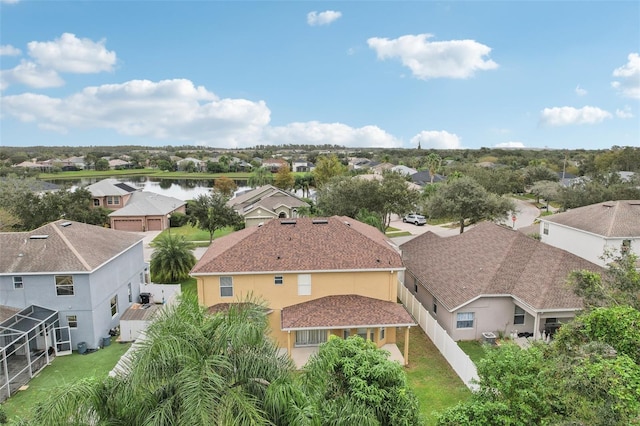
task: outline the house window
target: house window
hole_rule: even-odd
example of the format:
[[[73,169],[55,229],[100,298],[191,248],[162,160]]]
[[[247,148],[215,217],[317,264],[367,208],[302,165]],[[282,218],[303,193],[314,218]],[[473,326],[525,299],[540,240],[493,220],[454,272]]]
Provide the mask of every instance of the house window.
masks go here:
[[[621,248],[621,253],[626,254],[624,253],[628,253],[631,247],[631,240],[629,239],[625,239],[627,240],[623,240]]]
[[[282,285],[283,283],[283,276],[279,275],[276,275],[274,278],[274,284],[277,285]]]
[[[386,333],[386,329],[387,328],[383,327],[379,329],[379,340],[384,340],[385,338]]]
[[[219,278],[220,288],[220,296],[223,297],[233,297],[233,278],[229,276],[223,276]]]
[[[433,313],[436,314],[437,314],[437,305],[435,301],[433,304]]]
[[[367,340],[367,329],[365,328],[358,328],[357,331],[357,335],[366,340]],[[369,333],[369,340],[372,341],[374,340],[374,333],[372,329]]]
[[[114,317],[118,314],[118,310],[117,301],[118,299],[116,294],[110,301],[110,308],[112,317]]]
[[[296,332],[296,346],[301,346],[318,345],[327,341],[327,330],[300,330]]]
[[[71,328],[77,328],[78,326],[77,316],[75,315],[67,315],[66,317],[68,326]]]
[[[543,233],[544,235],[548,235],[549,233],[549,225],[548,223],[544,223],[543,226]]]
[[[343,331],[343,339],[347,339],[350,335],[350,330],[346,329],[344,330]]]
[[[305,295],[311,295],[311,275],[309,274],[299,274],[298,277],[298,295],[302,296]]]
[[[513,324],[516,325],[520,325],[525,323],[525,311],[520,307],[516,305],[515,308],[514,316],[514,320]]]
[[[13,283],[14,289],[22,289],[23,287],[23,277],[19,276],[14,276],[13,279]]]
[[[96,207],[100,206],[100,200],[98,199],[93,199],[93,205]]]
[[[465,312],[461,313],[457,313],[457,321],[456,328],[460,329],[463,328],[473,328],[474,320],[474,313],[472,312]]]
[[[120,197],[116,196],[108,196],[107,199],[107,204],[110,205],[119,205],[120,203]]]
[[[67,296],[74,295],[74,288],[73,277],[69,275],[61,275],[55,276],[56,294],[59,296]]]
[[[132,301],[132,288],[131,283],[128,283],[128,289],[127,287],[128,295],[128,302],[131,303]]]

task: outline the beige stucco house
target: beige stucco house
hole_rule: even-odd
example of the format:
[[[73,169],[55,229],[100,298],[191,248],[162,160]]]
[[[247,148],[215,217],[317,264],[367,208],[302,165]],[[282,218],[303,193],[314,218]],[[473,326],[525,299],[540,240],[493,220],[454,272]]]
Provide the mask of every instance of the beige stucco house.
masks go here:
[[[227,205],[231,207],[244,218],[246,227],[257,226],[275,218],[296,218],[299,207],[309,207],[307,203],[292,194],[277,188],[272,185],[264,185],[237,196],[228,201]]]
[[[398,248],[376,229],[350,218],[333,216],[329,218],[274,219],[259,227],[249,227],[214,241],[190,273],[197,279],[197,290],[200,303],[208,307],[224,306],[229,303],[242,303],[250,295],[264,300],[268,306],[271,334],[275,341],[292,356],[296,350],[316,347],[327,340],[330,335],[342,337],[357,334],[376,343],[380,347],[387,345],[392,350],[399,351],[395,345],[397,328],[406,333],[403,361],[408,363],[408,328],[416,324],[413,318],[396,299],[398,276],[404,269]]]
[[[517,231],[485,221],[457,236],[443,238],[429,232],[415,238],[400,246],[406,269],[404,284],[454,340],[470,340],[481,339],[483,332],[503,333],[508,336],[512,333],[530,333],[533,338],[540,338],[543,333],[552,334],[563,323],[570,321],[583,306],[581,299],[575,295],[566,280],[570,271],[586,269],[596,272],[603,272],[601,267],[566,251],[546,245]]]
[[[115,179],[104,179],[86,187],[92,193],[93,207],[103,207],[114,211],[109,214],[111,229],[140,232],[151,231],[159,231],[169,228],[170,215],[176,212],[186,213],[186,202],[175,198],[140,190]]]

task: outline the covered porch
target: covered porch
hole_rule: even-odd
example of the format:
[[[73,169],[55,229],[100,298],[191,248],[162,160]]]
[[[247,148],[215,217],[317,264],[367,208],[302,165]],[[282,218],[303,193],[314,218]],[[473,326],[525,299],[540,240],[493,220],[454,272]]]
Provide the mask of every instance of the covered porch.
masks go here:
[[[281,312],[281,330],[287,333],[287,347],[283,348],[299,367],[303,366],[313,354],[317,353],[318,347],[332,336],[346,338],[352,335],[359,335],[363,338],[374,342],[378,347],[388,351],[391,359],[399,362],[403,365],[408,365],[409,331],[410,327],[417,325],[413,318],[401,304],[357,295],[339,295],[324,297],[283,308]],[[395,344],[397,332],[405,332],[403,354]]]

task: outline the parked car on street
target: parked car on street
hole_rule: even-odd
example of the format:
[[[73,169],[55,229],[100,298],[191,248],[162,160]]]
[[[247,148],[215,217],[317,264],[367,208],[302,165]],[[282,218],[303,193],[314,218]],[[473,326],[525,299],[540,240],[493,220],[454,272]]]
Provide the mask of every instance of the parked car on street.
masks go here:
[[[426,219],[424,216],[417,214],[408,214],[403,217],[403,222],[408,223],[413,223],[414,225],[421,226],[425,224],[426,224]]]

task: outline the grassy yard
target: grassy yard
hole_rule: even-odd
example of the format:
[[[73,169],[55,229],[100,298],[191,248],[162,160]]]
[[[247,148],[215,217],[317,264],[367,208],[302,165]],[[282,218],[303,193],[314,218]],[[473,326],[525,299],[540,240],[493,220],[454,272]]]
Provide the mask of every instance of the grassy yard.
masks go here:
[[[485,350],[485,346],[480,341],[474,340],[469,341],[459,341],[458,346],[470,357],[472,361],[476,364],[484,357],[486,353]]]
[[[390,226],[386,228],[386,233],[385,231],[386,236],[391,237],[395,237],[408,236],[413,235],[408,231],[404,231],[394,227]]]
[[[421,411],[428,425],[435,425],[435,420],[434,412],[439,412],[459,402],[468,400],[471,394],[469,390],[459,378],[427,336],[419,327],[413,327],[410,331],[409,364],[406,370],[409,384],[418,397]],[[398,333],[399,338],[397,344],[402,352],[404,348],[404,333]]]
[[[208,244],[210,237],[209,232],[198,228],[188,224],[181,227],[170,228],[171,235],[179,235],[184,236],[187,241],[204,241]],[[214,233],[214,239],[216,239],[231,233],[233,232],[233,228],[229,227],[219,230]],[[165,230],[159,235],[162,235],[169,232],[169,230]]]
[[[24,417],[28,416],[38,402],[43,400],[53,389],[70,384],[82,378],[92,377],[103,378],[107,376],[109,371],[114,367],[119,359],[129,348],[131,344],[118,344],[114,340],[112,344],[96,352],[83,355],[78,355],[75,351],[72,355],[56,357],[52,364],[46,367],[33,379],[28,384],[28,389],[18,392],[2,404],[9,418],[12,419],[17,416]]]

